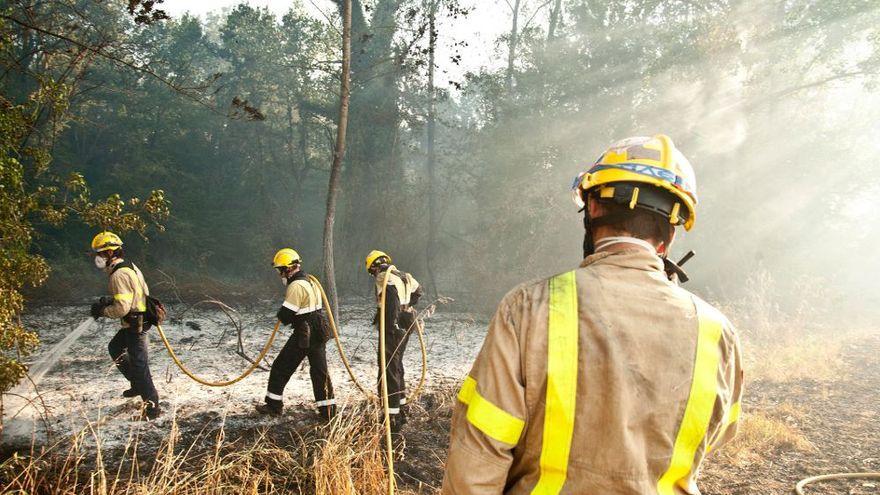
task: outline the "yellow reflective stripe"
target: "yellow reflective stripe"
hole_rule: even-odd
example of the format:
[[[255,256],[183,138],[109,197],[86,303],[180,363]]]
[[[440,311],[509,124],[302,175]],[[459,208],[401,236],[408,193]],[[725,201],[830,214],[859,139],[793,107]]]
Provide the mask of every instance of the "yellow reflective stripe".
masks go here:
[[[132,301],[133,299],[134,294],[132,293],[120,293],[113,296],[114,300],[123,301]]]
[[[467,376],[458,394],[458,399],[468,407],[466,417],[470,423],[489,437],[504,443],[513,445],[517,444],[525,424],[524,420],[518,418],[508,413],[492,403],[479,394],[476,380],[471,377]]]
[[[731,425],[739,421],[741,413],[741,403],[738,401],[732,405],[730,410],[728,414],[728,418],[725,424],[725,427],[729,427]]]
[[[669,467],[656,484],[659,495],[675,495],[675,484],[687,487],[687,479],[692,470],[697,449],[705,440],[717,395],[717,378],[720,355],[719,345],[722,334],[722,324],[720,319],[711,317],[716,311],[698,299],[696,303],[699,326],[693,375],[689,397],[676,439]]]
[[[570,450],[573,435],[577,388],[579,320],[575,271],[553,277],[550,281],[548,343],[547,363],[548,367],[543,442],[540,460],[540,477],[532,493],[537,494],[558,494],[565,483]]]
[[[146,299],[144,295],[143,287],[140,281],[141,279],[139,274],[139,270],[129,267],[124,267],[119,270],[130,270],[134,276],[135,289],[137,296],[138,305],[133,309],[137,312],[146,312]],[[131,301],[134,294],[127,294],[127,297],[123,300]]]

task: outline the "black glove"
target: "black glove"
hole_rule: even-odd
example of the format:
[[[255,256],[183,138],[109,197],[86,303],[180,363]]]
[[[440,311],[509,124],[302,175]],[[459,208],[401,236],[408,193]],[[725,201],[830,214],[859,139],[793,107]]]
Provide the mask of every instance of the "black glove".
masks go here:
[[[104,316],[103,311],[106,306],[102,301],[98,301],[91,305],[90,314],[93,318],[97,320],[99,318]]]

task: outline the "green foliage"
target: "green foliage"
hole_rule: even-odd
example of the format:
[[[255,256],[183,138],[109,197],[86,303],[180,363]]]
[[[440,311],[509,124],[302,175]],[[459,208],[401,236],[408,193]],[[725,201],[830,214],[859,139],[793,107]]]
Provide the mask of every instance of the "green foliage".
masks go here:
[[[0,96],[0,392],[8,391],[27,373],[23,361],[39,344],[38,336],[21,324],[20,314],[24,309],[24,299],[20,291],[26,286],[36,287],[43,284],[49,276],[50,268],[45,258],[33,252],[33,243],[38,237],[41,224],[58,228],[73,216],[93,227],[111,228],[121,233],[134,231],[143,235],[151,224],[157,226],[169,216],[169,205],[162,190],[153,191],[144,202],[135,197],[124,203],[117,193],[102,201],[92,202],[88,185],[82,175],[71,172],[65,179],[58,175],[52,154],[55,138],[66,128],[74,85],[64,81],[63,75],[72,65],[54,65],[51,52],[45,51],[42,63],[26,69],[21,65],[22,55],[21,30],[4,19],[0,24],[0,66],[7,75],[3,85],[5,96]],[[11,101],[9,96],[18,96],[19,102]],[[17,87],[10,86],[10,79],[18,83]],[[15,81],[10,74],[24,77]],[[73,67],[82,68],[77,60]]]

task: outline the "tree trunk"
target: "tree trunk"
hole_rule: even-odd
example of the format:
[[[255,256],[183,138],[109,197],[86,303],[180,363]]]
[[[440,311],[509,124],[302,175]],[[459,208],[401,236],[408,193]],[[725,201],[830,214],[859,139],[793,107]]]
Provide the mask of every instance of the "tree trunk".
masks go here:
[[[438,292],[434,268],[434,262],[437,234],[436,161],[435,142],[436,120],[435,87],[435,52],[437,35],[435,22],[437,7],[437,0],[431,0],[429,24],[429,64],[428,81],[429,103],[427,121],[427,144],[428,197],[429,203],[428,236],[426,244],[426,264],[429,280],[429,288],[436,299]]]
[[[323,245],[324,277],[332,307],[327,309],[333,313],[339,322],[338,299],[335,281],[334,260],[334,244],[333,233],[342,162],[344,155],[348,116],[349,98],[349,77],[351,62],[351,35],[352,11],[351,0],[345,0],[343,10],[343,31],[342,35],[343,53],[341,76],[341,86],[339,116],[337,131],[336,147],[333,157],[328,189]]]
[[[515,0],[512,10],[512,25],[509,38],[509,44],[508,61],[506,75],[506,89],[508,99],[511,99],[513,94],[513,80],[514,66],[518,41],[518,18],[521,4],[521,0]]]

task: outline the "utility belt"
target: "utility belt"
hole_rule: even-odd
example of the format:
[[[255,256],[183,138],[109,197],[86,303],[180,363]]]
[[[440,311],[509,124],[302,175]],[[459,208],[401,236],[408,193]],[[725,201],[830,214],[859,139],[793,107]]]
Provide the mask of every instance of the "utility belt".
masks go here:
[[[131,312],[122,318],[123,321],[128,324],[127,328],[136,330],[138,333],[142,333],[144,330],[144,312]],[[147,325],[148,329],[150,326],[148,323]]]

